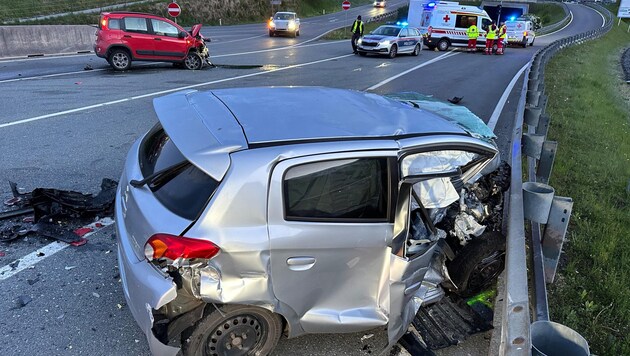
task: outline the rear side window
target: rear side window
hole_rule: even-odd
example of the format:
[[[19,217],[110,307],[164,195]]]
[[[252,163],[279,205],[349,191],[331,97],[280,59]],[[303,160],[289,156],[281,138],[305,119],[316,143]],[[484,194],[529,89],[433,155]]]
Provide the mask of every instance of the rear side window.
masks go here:
[[[144,178],[162,171],[158,177],[147,184],[158,201],[164,205],[170,211],[188,220],[194,220],[199,216],[217,187],[219,183],[192,164],[185,158],[162,128],[158,125],[147,135],[142,144],[140,152],[140,167]]]
[[[108,24],[109,29],[114,30],[120,30],[121,28],[120,19],[109,19]]]
[[[364,158],[326,161],[301,165],[288,169],[284,179],[284,203],[286,220],[317,221],[331,221],[335,222],[363,220],[372,221],[387,221],[389,187],[387,158]]]
[[[472,25],[476,25],[477,23],[477,18],[476,16],[462,15],[457,15],[456,18],[455,27],[463,28],[467,28],[471,26]]]
[[[124,20],[125,31],[131,32],[148,33],[148,29],[147,22],[145,18],[127,17]]]

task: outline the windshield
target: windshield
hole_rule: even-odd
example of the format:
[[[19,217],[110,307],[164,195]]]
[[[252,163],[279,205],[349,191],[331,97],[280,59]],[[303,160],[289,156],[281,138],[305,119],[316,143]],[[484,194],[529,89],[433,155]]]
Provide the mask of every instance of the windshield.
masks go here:
[[[399,33],[401,29],[396,27],[388,26],[382,26],[378,28],[371,34],[377,35],[390,36],[398,36]]]
[[[274,19],[277,20],[293,20],[294,18],[294,14],[286,13],[277,13]]]

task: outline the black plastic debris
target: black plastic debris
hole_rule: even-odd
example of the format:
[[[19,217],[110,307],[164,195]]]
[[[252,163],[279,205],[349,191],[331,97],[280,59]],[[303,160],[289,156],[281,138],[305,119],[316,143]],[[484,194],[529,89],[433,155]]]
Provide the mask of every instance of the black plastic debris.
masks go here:
[[[21,308],[25,306],[31,302],[32,300],[32,298],[30,296],[26,295],[20,295],[19,297],[15,299],[15,304],[16,308]]]
[[[8,242],[34,232],[44,236],[78,246],[88,241],[71,231],[80,226],[82,222],[90,220],[97,216],[108,216],[112,214],[117,182],[106,178],[101,182],[101,191],[96,195],[72,191],[49,188],[37,188],[28,193],[20,193],[15,182],[9,182],[14,197],[5,201],[5,205],[13,207],[14,209],[0,213],[0,242]],[[33,214],[32,217],[19,218],[21,215]]]

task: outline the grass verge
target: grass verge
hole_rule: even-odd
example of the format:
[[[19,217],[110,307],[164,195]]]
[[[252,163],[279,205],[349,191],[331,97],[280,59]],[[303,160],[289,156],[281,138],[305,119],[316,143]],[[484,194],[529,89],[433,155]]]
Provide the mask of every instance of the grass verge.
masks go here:
[[[407,18],[408,10],[408,6],[403,6],[398,9],[397,14],[389,19],[381,21],[370,22],[364,24],[364,34],[367,34],[374,30],[378,27],[388,22],[395,22],[400,20],[404,20]],[[351,39],[352,35],[350,31],[350,27],[355,19],[349,19],[347,26],[344,28],[338,29],[328,33],[322,38],[328,40],[334,40]]]
[[[540,17],[541,21],[541,26],[548,26],[564,20],[565,14],[562,6],[557,4],[547,3],[529,3],[529,12],[534,14]]]
[[[47,0],[0,0],[0,21],[51,14],[68,12],[86,9],[98,8],[103,6],[128,3],[138,0]]]
[[[630,355],[630,262],[630,179],[630,88],[621,78],[620,58],[622,50],[630,43],[630,35],[626,32],[628,22],[619,27],[615,26],[605,37],[563,51],[550,61],[545,70],[546,91],[549,96],[547,111],[552,118],[549,139],[560,142],[551,182],[558,195],[573,197],[575,202],[565,249],[565,260],[555,283],[549,287],[552,320],[565,324],[579,332],[590,342],[592,354]]]

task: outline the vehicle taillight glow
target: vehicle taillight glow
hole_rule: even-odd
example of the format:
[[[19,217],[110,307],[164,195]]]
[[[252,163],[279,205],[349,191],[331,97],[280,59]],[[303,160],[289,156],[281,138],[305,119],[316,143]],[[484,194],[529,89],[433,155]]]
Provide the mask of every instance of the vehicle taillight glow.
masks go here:
[[[107,29],[107,24],[108,18],[105,17],[101,19],[101,29]]]
[[[219,253],[220,249],[217,245],[209,241],[184,237],[167,234],[155,234],[149,238],[145,245],[145,256],[150,261],[162,258],[167,258],[171,260],[175,260],[179,258],[190,259],[196,258],[209,259],[213,257]]]

